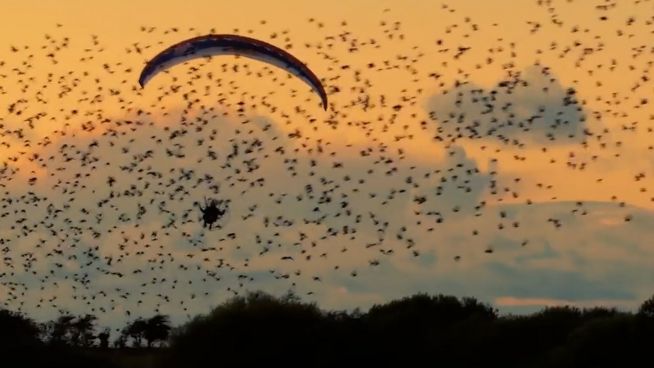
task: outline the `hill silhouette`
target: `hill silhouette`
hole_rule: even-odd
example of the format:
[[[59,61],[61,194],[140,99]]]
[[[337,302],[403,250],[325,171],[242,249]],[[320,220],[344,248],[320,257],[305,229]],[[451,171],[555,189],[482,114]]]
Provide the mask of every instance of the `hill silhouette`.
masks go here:
[[[418,294],[372,307],[368,312],[323,311],[316,304],[304,302],[292,292],[278,298],[259,291],[232,298],[205,315],[199,315],[187,323],[173,328],[166,316],[157,314],[149,318],[138,318],[123,328],[121,334],[109,343],[109,330],[95,327],[95,315],[75,316],[63,315],[52,321],[39,324],[28,317],[11,311],[0,310],[0,347],[2,366],[41,367],[179,367],[280,365],[286,367],[325,367],[361,364],[368,366],[415,366],[430,362],[433,366],[489,367],[601,367],[634,366],[649,359],[654,341],[654,297],[643,302],[637,314],[601,307],[582,309],[571,306],[549,307],[530,315],[499,315],[496,309],[473,298],[458,298],[453,296]]]

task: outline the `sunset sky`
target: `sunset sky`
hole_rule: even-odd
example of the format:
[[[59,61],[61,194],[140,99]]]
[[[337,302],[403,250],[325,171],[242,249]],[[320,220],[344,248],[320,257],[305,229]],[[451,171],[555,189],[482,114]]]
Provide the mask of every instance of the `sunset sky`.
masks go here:
[[[152,314],[155,309],[180,322],[248,289],[281,294],[290,289],[325,308],[362,308],[418,292],[474,296],[508,313],[521,313],[549,305],[609,305],[631,310],[654,292],[654,209],[652,143],[654,116],[650,72],[654,64],[654,1],[509,0],[406,1],[150,1],[4,0],[0,36],[0,182],[3,195],[0,222],[0,303],[44,321],[63,311],[97,314],[100,324],[116,326],[135,316]],[[273,43],[302,60],[323,81],[331,107],[323,112],[319,97],[301,80],[259,61],[225,56],[194,60],[157,75],[142,90],[137,79],[146,61],[174,42],[209,33],[240,34]],[[196,204],[206,197],[231,201],[220,228],[204,230]],[[230,161],[233,144],[240,146],[240,154]]]

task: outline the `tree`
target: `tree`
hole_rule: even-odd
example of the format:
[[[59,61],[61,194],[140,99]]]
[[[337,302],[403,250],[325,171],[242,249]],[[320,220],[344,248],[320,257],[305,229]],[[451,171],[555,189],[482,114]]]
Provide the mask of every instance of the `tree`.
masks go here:
[[[2,309],[0,309],[0,348],[10,350],[14,348],[40,345],[39,336],[39,329],[37,324],[30,319],[18,313]]]
[[[139,317],[124,328],[122,332],[126,339],[131,337],[133,342],[132,345],[134,347],[142,347],[142,342],[145,337],[145,332],[147,328],[147,323],[144,319]]]
[[[152,347],[154,343],[158,341],[162,342],[167,340],[171,329],[170,322],[168,316],[158,314],[145,321],[143,336],[147,343],[148,348]]]
[[[67,314],[60,315],[55,321],[49,322],[46,326],[46,339],[49,344],[58,346],[61,345],[72,345],[73,324],[75,317],[71,315]]]
[[[63,314],[54,321],[50,322],[45,325],[45,339],[49,344],[57,346],[65,345],[77,347],[90,347],[95,339],[95,327],[96,316],[89,314],[76,317],[69,314]]]
[[[73,329],[73,345],[80,347],[90,347],[95,337],[94,333],[95,329],[95,324],[97,317],[91,314],[87,314],[76,318],[72,325]]]
[[[238,366],[251,366],[274,363],[283,361],[285,366],[295,366],[306,359],[325,359],[321,353],[327,349],[321,345],[323,318],[322,313],[315,304],[300,302],[297,297],[287,295],[280,298],[261,292],[251,292],[243,296],[234,297],[211,311],[208,315],[198,316],[176,330],[171,339],[171,354],[165,363],[171,366],[202,366],[206,357],[221,351],[221,365],[227,365],[227,362],[238,361]],[[302,352],[302,355],[289,353],[289,346],[296,352]],[[252,346],[256,346],[255,350],[245,349]]]
[[[654,294],[653,296],[643,302],[639,308],[638,313],[639,316],[647,318],[650,318],[654,320]]]
[[[106,328],[96,336],[100,340],[99,347],[103,349],[107,349],[109,346],[110,329]]]
[[[126,328],[123,328],[123,329],[116,339],[114,340],[113,344],[115,348],[122,349],[126,347],[127,345],[128,336],[126,330]]]

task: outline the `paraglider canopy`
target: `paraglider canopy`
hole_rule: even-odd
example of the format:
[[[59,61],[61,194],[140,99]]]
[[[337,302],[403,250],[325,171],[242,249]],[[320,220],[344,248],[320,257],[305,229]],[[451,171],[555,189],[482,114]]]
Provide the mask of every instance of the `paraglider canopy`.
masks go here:
[[[147,82],[159,72],[185,61],[206,56],[223,55],[239,55],[266,62],[281,68],[300,78],[310,85],[321,98],[323,109],[327,109],[328,104],[326,92],[320,80],[305,64],[289,53],[273,45],[260,40],[238,35],[224,34],[211,34],[185,40],[171,46],[162,51],[149,61],[143,69],[138,82],[143,88]]]

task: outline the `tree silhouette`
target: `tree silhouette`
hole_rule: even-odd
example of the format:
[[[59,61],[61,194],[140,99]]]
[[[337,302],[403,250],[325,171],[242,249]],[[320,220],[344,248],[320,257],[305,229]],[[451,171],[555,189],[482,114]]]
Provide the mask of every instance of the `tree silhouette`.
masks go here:
[[[103,349],[105,349],[109,348],[109,344],[110,330],[106,327],[102,332],[98,334],[97,338],[99,339],[99,347]]]
[[[98,368],[115,366],[104,359],[87,354],[81,351],[82,345],[91,346],[90,341],[83,343],[90,335],[82,333],[89,330],[88,322],[95,319],[85,316],[78,319],[71,315],[61,315],[56,320],[40,325],[30,319],[25,317],[20,314],[0,309],[0,367],[62,367],[71,368],[92,366]],[[73,341],[80,342],[77,346],[73,345]],[[75,327],[76,322],[79,322],[79,326]],[[75,331],[79,327],[81,332]],[[73,337],[78,334],[77,340]]]
[[[600,318],[608,318],[617,316],[623,314],[615,308],[597,307],[585,309],[581,312],[584,320],[590,320]]]
[[[96,316],[89,314],[77,317],[69,314],[63,314],[55,320],[44,325],[44,332],[46,336],[46,341],[53,346],[62,346],[89,347],[93,345],[95,328]]]
[[[127,327],[126,327],[122,329],[120,333],[116,338],[113,343],[114,348],[121,349],[125,348],[127,346],[127,342],[129,338],[127,334]]]
[[[125,325],[114,344],[115,350],[108,350],[110,334],[108,328],[94,336],[96,318],[92,315],[75,316],[64,314],[42,325],[41,334],[38,324],[20,314],[0,309],[0,350],[3,354],[0,366],[106,367],[123,366],[181,367],[206,365],[208,359],[220,357],[213,365],[259,366],[267,365],[330,367],[353,361],[382,366],[416,366],[431,358],[437,366],[484,366],[556,368],[635,366],[650,358],[654,337],[653,298],[644,301],[637,313],[619,311],[614,308],[597,307],[583,310],[573,306],[550,307],[529,315],[498,315],[496,309],[473,298],[460,299],[452,296],[419,294],[373,306],[368,312],[322,311],[313,303],[302,302],[292,291],[278,298],[262,292],[250,292],[243,296],[237,296],[216,307],[208,315],[201,315],[172,330],[168,317],[160,314],[147,318],[138,318]],[[92,349],[94,338],[99,340],[98,349]],[[124,349],[129,345],[149,349]]]
[[[631,315],[627,314],[614,315],[616,316],[594,318],[571,332],[565,344],[555,350],[558,354],[552,356],[557,360],[551,361],[551,366],[596,367],[639,366],[651,356],[651,348],[654,343],[653,329],[641,323]]]
[[[220,355],[222,362],[237,362],[242,366],[275,362],[283,362],[287,366],[300,364],[301,353],[318,359],[322,349],[318,349],[322,316],[321,311],[313,304],[299,302],[297,297],[290,293],[280,299],[260,291],[236,297],[215,308],[209,315],[197,317],[174,332],[171,339],[172,354],[166,363],[171,366],[200,366],[209,357]]]
[[[148,329],[148,322],[144,318],[140,317],[130,323],[123,329],[121,334],[124,336],[125,343],[130,337],[132,340],[132,347],[136,347],[139,348],[143,346],[143,340],[147,340],[146,334]]]
[[[76,318],[72,324],[73,330],[72,338],[72,342],[74,346],[85,347],[89,347],[92,345],[95,338],[95,324],[97,317],[93,315],[88,314]]]
[[[46,338],[48,343],[53,346],[72,345],[72,338],[74,328],[73,326],[75,318],[74,316],[67,314],[60,315],[55,321],[50,322],[45,326],[46,332]]]
[[[649,318],[654,320],[654,294],[653,296],[643,302],[640,306],[638,311],[638,315],[642,317]]]
[[[9,350],[12,349],[34,347],[41,345],[39,338],[40,331],[38,325],[30,319],[18,313],[2,309],[0,309],[0,348]]]
[[[490,306],[483,304],[472,298],[459,299],[455,297],[442,295],[431,296],[422,293],[380,305],[376,305],[372,307],[364,319],[370,334],[368,338],[374,345],[371,349],[370,355],[374,356],[373,351],[385,351],[385,355],[379,363],[383,364],[384,360],[392,359],[398,364],[409,361],[413,364],[418,364],[422,357],[432,354],[439,354],[456,356],[463,346],[471,344],[470,337],[477,332],[483,332],[483,328],[490,328],[491,324],[497,317],[496,311]],[[453,364],[456,362],[444,360],[442,364]],[[477,341],[476,346],[480,349],[484,345]]]
[[[158,314],[145,321],[143,336],[147,342],[147,347],[151,348],[156,341],[163,342],[167,340],[171,329],[170,322],[168,316]]]

